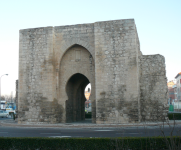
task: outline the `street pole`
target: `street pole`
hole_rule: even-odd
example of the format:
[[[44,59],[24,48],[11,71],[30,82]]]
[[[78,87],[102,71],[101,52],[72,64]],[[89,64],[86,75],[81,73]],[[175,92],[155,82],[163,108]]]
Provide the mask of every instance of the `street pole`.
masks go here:
[[[1,80],[2,76],[7,75],[8,77],[8,74],[3,74],[0,78],[0,103],[1,101]]]

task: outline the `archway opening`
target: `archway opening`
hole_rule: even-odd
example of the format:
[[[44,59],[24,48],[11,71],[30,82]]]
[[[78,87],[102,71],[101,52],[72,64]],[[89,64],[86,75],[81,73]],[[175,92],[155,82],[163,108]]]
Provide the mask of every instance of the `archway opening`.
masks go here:
[[[85,94],[85,89],[86,87],[90,82],[87,77],[82,74],[78,73],[77,73],[72,76],[71,77],[68,81],[66,86],[66,90],[68,98],[68,100],[66,100],[66,122],[73,122],[85,120],[85,103],[86,99]]]
[[[85,99],[86,97],[85,106],[85,118],[89,118],[88,119],[92,118],[92,105],[90,97],[91,93],[91,83],[89,83],[85,88]]]

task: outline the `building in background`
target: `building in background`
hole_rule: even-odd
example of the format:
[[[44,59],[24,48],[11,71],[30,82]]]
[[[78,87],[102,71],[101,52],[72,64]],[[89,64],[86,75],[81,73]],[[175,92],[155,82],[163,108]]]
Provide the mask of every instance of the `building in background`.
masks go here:
[[[174,80],[170,81],[167,83],[168,91],[168,104],[172,104],[173,101],[174,103],[175,97],[175,89],[174,89],[175,87],[175,83],[172,81]]]
[[[86,90],[85,93],[86,100],[89,100],[91,92],[90,88],[89,87],[87,92]]]
[[[180,73],[179,72],[175,78],[176,80],[177,92],[177,98],[178,102],[181,102],[181,72]]]
[[[174,80],[170,81],[167,83],[168,90],[169,89],[173,87],[173,85],[174,85],[176,84],[172,81]]]
[[[181,112],[181,72],[177,74],[175,78],[176,80],[176,86],[175,90],[176,92],[175,93],[176,99],[174,103],[174,111],[178,111]]]
[[[86,113],[91,112],[91,102],[90,98],[91,92],[90,88],[88,88],[88,91],[85,91],[85,95],[86,99],[85,104],[85,111],[88,112]]]
[[[175,86],[174,84],[172,88],[174,89],[174,99],[175,97],[174,102],[177,102],[177,88],[176,83]]]

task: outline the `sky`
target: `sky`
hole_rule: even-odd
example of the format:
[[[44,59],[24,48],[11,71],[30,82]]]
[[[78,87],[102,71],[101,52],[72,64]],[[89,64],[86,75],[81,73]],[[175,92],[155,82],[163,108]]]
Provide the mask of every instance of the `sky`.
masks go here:
[[[10,95],[12,91],[14,96],[15,92],[15,82],[18,78],[19,44],[19,30],[22,29],[51,26],[58,26],[78,24],[89,23],[93,23],[98,21],[102,21],[122,19],[130,19],[134,18],[137,28],[138,35],[139,37],[141,50],[144,55],[156,54],[160,54],[164,56],[166,61],[166,74],[168,81],[174,80],[176,75],[181,71],[180,64],[181,66],[181,0],[109,0],[25,0],[0,0],[0,76],[4,74],[8,74],[8,76],[3,76],[1,79],[1,95]]]

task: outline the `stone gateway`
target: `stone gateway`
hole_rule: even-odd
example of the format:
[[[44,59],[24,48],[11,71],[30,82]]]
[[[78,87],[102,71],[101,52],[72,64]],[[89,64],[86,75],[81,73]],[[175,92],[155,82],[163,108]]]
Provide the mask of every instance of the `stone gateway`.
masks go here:
[[[167,83],[165,68],[165,60],[163,56],[159,55],[142,55],[140,49],[140,45],[134,19],[119,20],[100,22],[89,24],[82,24],[66,26],[48,27],[37,28],[20,30],[19,53],[19,74],[18,97],[18,123],[63,123],[79,121],[85,119],[85,100],[84,91],[87,84],[91,83],[91,94],[90,98],[92,103],[92,122],[97,124],[118,123],[129,123],[149,121],[162,121],[166,118],[168,109],[167,104]]]

